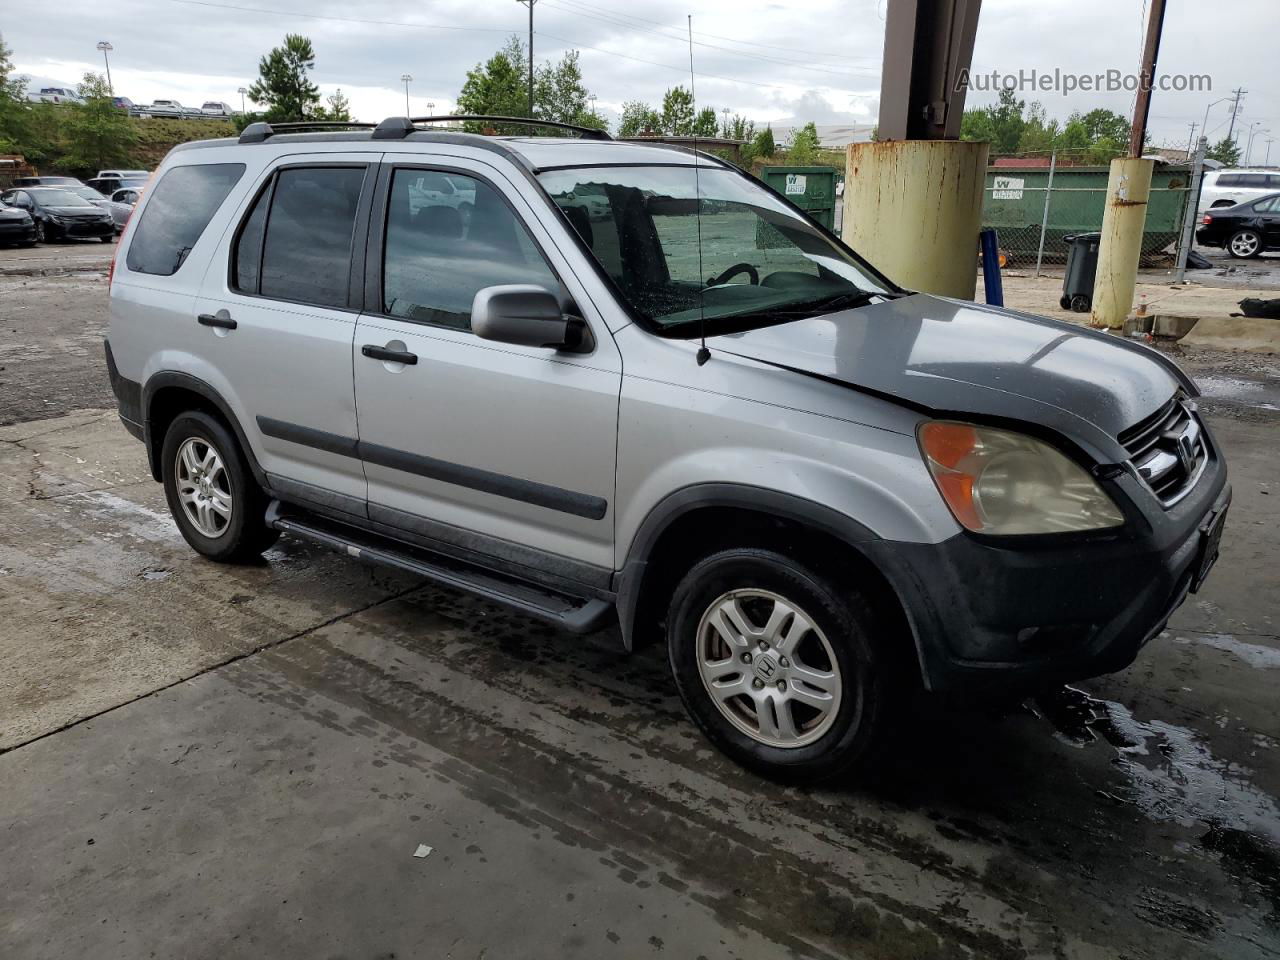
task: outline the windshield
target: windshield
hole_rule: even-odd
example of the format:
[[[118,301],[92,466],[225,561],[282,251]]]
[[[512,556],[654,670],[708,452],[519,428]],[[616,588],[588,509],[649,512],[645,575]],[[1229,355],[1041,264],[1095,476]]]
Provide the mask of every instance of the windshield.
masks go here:
[[[146,185],[148,181],[148,177],[143,176],[139,177],[123,177],[120,182],[120,187],[140,188]]]
[[[66,191],[72,193],[86,200],[91,201],[97,200],[98,201],[105,199],[101,193],[89,186],[79,186],[77,187],[68,187]]]
[[[43,188],[29,190],[29,192],[40,205],[45,206],[88,207],[94,206],[86,200],[67,189],[59,189]]]
[[[693,167],[616,167],[545,171],[538,177],[636,313],[655,324],[661,333],[676,336],[695,336],[704,312],[709,332],[730,332],[867,303],[872,295],[889,293],[893,288],[821,230],[810,224],[768,189],[732,171],[706,166],[699,168],[701,218]]]

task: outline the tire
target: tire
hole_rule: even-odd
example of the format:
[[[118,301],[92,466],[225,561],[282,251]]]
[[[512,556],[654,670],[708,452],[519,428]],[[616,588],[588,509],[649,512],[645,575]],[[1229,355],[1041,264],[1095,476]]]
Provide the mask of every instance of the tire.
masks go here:
[[[42,243],[46,242],[46,231],[43,222],[37,221],[35,225],[35,243]]]
[[[1085,313],[1090,311],[1091,307],[1091,298],[1085,295],[1077,294],[1071,298],[1069,306],[1072,311],[1078,313]]]
[[[266,527],[263,521],[267,499],[256,483],[232,434],[219,420],[201,411],[188,411],[175,418],[165,436],[162,448],[162,478],[168,505],[182,536],[195,551],[212,560],[220,562],[243,562],[257,557],[278,539],[279,533]],[[189,511],[183,499],[193,497],[208,507],[193,505]],[[191,470],[194,465],[204,466],[204,470]],[[208,459],[209,450],[215,459]]]
[[[1250,259],[1258,256],[1263,251],[1263,241],[1261,235],[1254,229],[1244,229],[1233,233],[1226,246],[1229,253],[1233,258],[1242,259]]]
[[[106,236],[99,238],[102,243],[108,244],[113,243],[115,239],[114,234]]]
[[[1061,309],[1065,310],[1069,310],[1071,306],[1071,298],[1064,294],[1059,301]]]
[[[872,607],[856,588],[834,583],[776,553],[763,549],[739,548],[720,551],[697,563],[676,587],[667,620],[668,655],[675,683],[690,717],[715,746],[739,764],[773,779],[794,783],[819,781],[847,775],[867,759],[886,725],[887,707],[894,698],[894,672],[885,654]],[[779,599],[815,628],[796,630],[796,616],[782,616],[772,642],[765,639]],[[736,617],[726,615],[719,630],[712,623],[727,606],[736,604]],[[825,693],[825,711],[807,702]],[[712,686],[738,692],[714,697]],[[745,618],[752,633],[731,626]],[[823,678],[815,687],[801,681],[801,677]],[[732,645],[725,640],[725,629],[735,638]]]

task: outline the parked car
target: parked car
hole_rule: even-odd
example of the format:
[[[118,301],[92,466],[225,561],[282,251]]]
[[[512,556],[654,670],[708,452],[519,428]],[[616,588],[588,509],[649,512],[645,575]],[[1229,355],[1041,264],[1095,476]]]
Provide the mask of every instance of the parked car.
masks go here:
[[[154,115],[159,115],[182,116],[186,109],[176,100],[161,99],[155,101],[147,108],[147,112]]]
[[[28,99],[35,102],[66,103],[82,103],[83,101],[75,89],[58,87],[42,87],[38,93],[28,95]]]
[[[1206,210],[1232,206],[1280,191],[1280,171],[1266,168],[1226,168],[1205,172],[1197,211],[1202,213]]]
[[[112,98],[114,106],[131,114],[137,114],[140,109],[130,98],[117,96]]]
[[[206,116],[224,117],[228,117],[232,116],[232,108],[224,102],[206,101],[200,109],[200,113]]]
[[[82,182],[78,178],[62,176],[25,176],[14,178],[10,186],[17,187],[40,186],[83,186]]]
[[[115,202],[112,198],[103,195],[93,188],[87,185],[76,187],[69,187],[65,188],[111,215],[117,235],[121,232],[133,209],[132,205]]]
[[[9,245],[18,244],[24,246],[33,246],[36,242],[36,232],[35,223],[29,212],[21,208],[9,206],[0,199],[0,244]]]
[[[105,170],[99,170],[96,175],[96,179],[107,178],[146,178],[150,176],[150,171],[139,169],[107,169]]]
[[[1197,385],[1165,354],[1073,324],[903,290],[781,196],[725,161],[658,145],[619,142],[585,129],[581,138],[435,136],[394,117],[374,130],[280,135],[260,122],[230,141],[180,144],[165,159],[124,234],[111,283],[107,367],[125,427],[142,442],[180,532],[195,551],[218,562],[253,559],[283,533],[456,587],[580,634],[615,624],[627,649],[664,637],[674,686],[705,736],[735,760],[775,777],[809,781],[853,769],[909,701],[909,689],[1008,696],[1127,667],[1213,567],[1231,494],[1222,453],[1196,408]],[[422,171],[443,172],[475,200],[469,220],[447,202],[421,204]],[[701,196],[723,204],[713,240],[699,250]],[[612,216],[600,222],[575,201],[601,184]]]
[[[110,198],[114,203],[125,205],[131,208],[135,206],[142,194],[142,187],[129,187],[120,189],[112,193]]]
[[[118,190],[127,187],[139,188],[145,186],[149,179],[149,175],[139,176],[102,176],[90,179],[86,184],[106,197]]]
[[[1233,257],[1246,259],[1258,256],[1266,250],[1280,249],[1280,194],[1274,194],[1261,199],[1215,209],[1205,213],[1196,234],[1197,243],[1204,246],[1225,248]]]
[[[27,211],[35,222],[35,238],[39,243],[51,240],[82,238],[95,238],[110,243],[114,238],[115,232],[113,219],[109,213],[65,188],[41,186],[7,190],[0,194],[0,201]]]

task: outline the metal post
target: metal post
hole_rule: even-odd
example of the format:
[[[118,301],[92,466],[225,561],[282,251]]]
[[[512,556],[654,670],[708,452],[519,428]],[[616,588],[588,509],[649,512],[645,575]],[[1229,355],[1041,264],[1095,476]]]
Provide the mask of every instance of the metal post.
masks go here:
[[[1245,88],[1238,88],[1232,91],[1234,95],[1228,132],[1226,138],[1228,140],[1232,140],[1234,132],[1234,125],[1240,109],[1240,101],[1243,95],[1248,92]]]
[[[1050,209],[1050,203],[1056,164],[1056,150],[1051,153],[1051,161],[1046,189],[1046,194],[1043,208],[1042,221],[1037,258],[1035,275],[1038,279],[1041,275],[1041,270],[1046,240],[1046,232]]]
[[[247,92],[247,88],[240,86],[237,92],[240,94],[242,102],[242,116],[247,112],[246,107],[245,96]]]
[[[1190,132],[1187,151],[1186,151],[1188,159],[1191,157],[1195,140],[1195,131],[1199,125],[1195,122],[1190,122]]]
[[[412,81],[413,77],[406,73],[401,76],[401,80],[405,86],[405,97],[406,107],[405,116],[408,117],[412,115],[412,112],[410,106],[409,85]]]
[[[1182,283],[1185,278],[1186,266],[1193,237],[1194,226],[1197,218],[1197,211],[1203,173],[1203,164],[1208,146],[1207,138],[1203,136],[1198,141],[1193,161],[1192,173],[1184,216],[1181,239],[1176,262],[1175,283]]]

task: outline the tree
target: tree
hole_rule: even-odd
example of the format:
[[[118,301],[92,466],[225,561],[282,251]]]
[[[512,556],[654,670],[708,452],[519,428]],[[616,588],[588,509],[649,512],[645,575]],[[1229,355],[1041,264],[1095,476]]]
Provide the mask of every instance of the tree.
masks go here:
[[[25,78],[12,76],[13,66],[11,58],[12,52],[0,36],[0,152],[14,152],[22,140],[28,111],[28,106],[25,95]]]
[[[1206,157],[1219,162],[1228,167],[1234,167],[1239,165],[1241,154],[1237,143],[1225,137],[1206,151]]]
[[[708,106],[699,111],[693,123],[692,134],[701,137],[711,138],[717,136],[717,121],[715,111],[713,107]]]
[[[130,162],[130,155],[137,138],[126,112],[116,107],[104,76],[94,73],[86,73],[77,91],[83,102],[64,105],[65,119],[63,129],[67,148],[59,163],[65,168],[79,172],[91,172],[101,168],[126,165]]]
[[[349,98],[344,95],[340,87],[326,99],[326,106],[317,109],[314,115],[316,119],[345,122],[352,120]]]
[[[680,85],[667,90],[664,96],[661,111],[661,132],[668,136],[690,136],[694,133],[695,117],[694,100],[691,92]]]
[[[755,135],[755,123],[740,115],[735,114],[731,120],[726,120],[721,130],[721,136],[727,139],[732,139],[742,141],[748,144],[752,141]]]
[[[798,132],[794,134],[791,146],[787,153],[787,162],[794,165],[812,165],[818,160],[819,142],[815,123],[810,121]]]
[[[776,152],[776,146],[771,127],[767,127],[756,135],[751,146],[753,158],[772,158]]]
[[[457,101],[459,112],[469,114],[523,117],[529,114],[529,93],[526,46],[514,34],[497,53],[468,72]],[[537,118],[601,129],[607,129],[607,122],[589,108],[590,93],[583,81],[577,50],[566,51],[559,61],[542,63],[536,67],[533,88],[534,114]],[[528,126],[498,125],[500,133],[528,133]],[[491,125],[479,122],[469,122],[466,127],[473,132],[485,132]]]
[[[249,88],[248,95],[254,102],[266,105],[265,118],[269,121],[299,121],[309,119],[316,113],[320,98],[319,90],[308,74],[315,66],[315,55],[309,38],[296,34],[287,34],[283,46],[274,48],[268,55],[261,58],[259,67],[260,79]]]
[[[633,137],[649,132],[656,134],[661,132],[662,126],[662,116],[645,102],[635,100],[624,102],[618,130],[618,137]]]
[[[1048,120],[1043,104],[1034,102],[1029,105],[1017,146],[1017,152],[1021,154],[1044,153],[1051,152],[1061,131],[1059,123],[1055,120]]]

